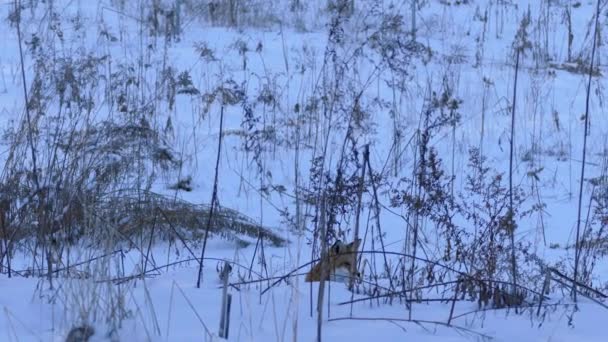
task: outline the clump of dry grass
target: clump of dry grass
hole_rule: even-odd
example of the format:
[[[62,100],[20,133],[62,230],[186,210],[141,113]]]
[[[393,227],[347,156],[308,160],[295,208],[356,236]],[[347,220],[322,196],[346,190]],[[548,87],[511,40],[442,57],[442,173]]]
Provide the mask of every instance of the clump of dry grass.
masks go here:
[[[195,204],[150,192],[122,191],[110,201],[101,206],[101,215],[107,219],[118,223],[118,230],[125,236],[137,236],[145,230],[149,230],[155,224],[164,224],[165,228],[160,230],[160,236],[167,239],[175,238],[175,228],[185,239],[198,240],[204,237],[205,228],[203,223],[207,222],[211,206],[204,204]],[[260,236],[276,246],[284,246],[288,241],[270,228],[262,226],[247,216],[235,210],[223,207],[215,208],[210,229],[211,234],[236,242],[242,245],[247,245],[251,243],[246,237],[255,239]]]

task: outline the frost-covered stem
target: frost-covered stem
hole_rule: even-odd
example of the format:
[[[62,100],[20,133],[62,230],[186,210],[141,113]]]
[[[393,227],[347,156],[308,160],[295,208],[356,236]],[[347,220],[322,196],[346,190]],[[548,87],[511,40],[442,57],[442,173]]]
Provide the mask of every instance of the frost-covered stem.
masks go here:
[[[513,170],[515,127],[515,111],[516,103],[517,83],[521,48],[516,48],[516,59],[514,83],[513,94],[511,120],[511,133],[510,144],[509,167],[509,229],[511,248],[511,267],[513,292],[515,292],[517,284],[517,270],[515,254],[515,244],[514,235],[515,225],[514,221],[513,200]]]
[[[220,124],[218,142],[218,149],[216,162],[213,188],[211,201],[210,208],[203,244],[200,260],[199,267],[197,283],[197,288],[200,288],[200,285],[202,278],[203,261],[211,224],[217,199],[218,174],[221,151],[223,132],[224,103],[222,103],[220,111]]]
[[[580,256],[580,228],[581,222],[582,200],[586,158],[587,139],[589,124],[589,113],[590,91],[593,73],[593,68],[596,49],[598,32],[600,9],[600,0],[597,0],[597,6],[595,15],[596,17],[593,43],[588,78],[586,94],[585,117],[582,156],[581,177],[580,175],[579,192],[577,218],[576,241],[575,248],[575,258],[574,273],[573,277],[575,281],[573,284],[572,293],[575,303],[577,299],[576,281],[578,280],[578,268]]]

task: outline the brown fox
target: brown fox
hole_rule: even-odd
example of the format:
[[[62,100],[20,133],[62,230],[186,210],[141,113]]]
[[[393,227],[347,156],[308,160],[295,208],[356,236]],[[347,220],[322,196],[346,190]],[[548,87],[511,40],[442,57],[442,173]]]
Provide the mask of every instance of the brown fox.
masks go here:
[[[352,277],[360,278],[360,274],[356,269],[356,265],[357,257],[356,253],[361,242],[361,239],[357,239],[349,244],[345,244],[340,241],[338,241],[331,247],[325,260],[325,262],[328,272],[327,278],[324,280],[347,280]],[[305,280],[307,282],[315,282],[321,280],[323,262],[318,262],[307,274]],[[354,273],[352,268],[354,265]]]

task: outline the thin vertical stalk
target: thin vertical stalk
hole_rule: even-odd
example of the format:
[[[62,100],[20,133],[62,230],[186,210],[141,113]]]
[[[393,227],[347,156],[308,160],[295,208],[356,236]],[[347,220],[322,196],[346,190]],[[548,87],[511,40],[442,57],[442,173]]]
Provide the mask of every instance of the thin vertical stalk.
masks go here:
[[[417,0],[411,0],[411,29],[412,41],[415,42],[416,40],[416,29],[417,31],[416,22],[416,14],[417,4]]]
[[[517,85],[521,48],[516,48],[516,60],[514,82],[512,105],[511,122],[510,156],[509,157],[509,202],[510,232],[511,254],[512,289],[514,294],[517,286],[517,270],[515,252],[515,244],[514,233],[515,227],[513,205],[513,169],[514,151],[515,129],[515,113],[516,103]]]
[[[327,261],[327,247],[326,224],[326,194],[323,192],[320,205],[320,221],[319,223],[321,239],[321,277],[319,283],[317,302],[317,334],[316,341],[321,342],[322,338],[323,307],[325,284],[325,280],[328,275],[329,269],[328,271],[329,266]]]
[[[353,241],[355,241],[359,238],[360,222],[360,215],[362,208],[362,196],[364,189],[364,182],[366,170],[367,162],[369,158],[369,145],[365,145],[364,150],[363,156],[364,160],[358,186],[357,205],[356,211],[354,232]],[[352,290],[354,282],[354,276],[353,276],[357,269],[357,253],[353,253],[353,259],[351,265],[349,287]],[[350,315],[352,316],[353,310],[353,303],[351,303],[350,311]],[[354,292],[351,292],[351,301],[354,297]]]
[[[586,158],[587,139],[589,124],[589,114],[590,92],[591,84],[593,73],[593,68],[597,42],[600,8],[600,0],[597,0],[597,6],[595,15],[596,17],[593,43],[588,78],[586,94],[586,98],[584,130],[581,173],[579,187],[576,237],[575,252],[574,279],[572,293],[575,303],[577,299],[577,292],[576,288],[578,273],[580,254],[580,230],[581,222],[582,200]]]
[[[43,253],[43,257],[46,253],[48,272],[48,278],[51,290],[53,288],[52,279],[52,264],[50,260],[46,242],[42,240],[45,238],[43,230],[47,222],[43,209],[43,198],[39,181],[37,169],[37,159],[32,130],[31,116],[29,108],[29,98],[27,90],[27,83],[24,64],[24,56],[22,46],[22,35],[20,27],[21,23],[21,1],[15,1],[15,12],[17,17],[16,26],[20,59],[20,64],[23,88],[24,96],[24,103],[26,116],[28,145],[29,145],[32,159],[32,176],[35,187],[35,193],[38,198],[38,216],[39,214],[38,221],[39,222],[38,237],[34,250],[36,251],[38,244],[43,241],[42,247]],[[36,263],[36,254],[34,251],[33,262]]]
[[[383,236],[380,223],[380,208],[379,199],[377,193],[377,187],[374,181],[373,172],[369,158],[369,153],[366,161],[370,180],[372,186],[374,201],[375,214],[376,222],[378,233],[379,240],[381,244],[382,252],[384,260],[384,265],[385,269],[389,282],[391,291],[394,291],[393,283],[387,257],[386,252]]]
[[[414,288],[414,276],[416,263],[418,236],[418,231],[420,223],[420,209],[415,207],[414,214],[414,221],[413,225],[408,224],[408,230],[406,234],[406,240],[411,240],[411,252],[412,256],[411,261],[410,268],[408,272],[408,281],[410,290]],[[414,183],[411,185],[416,187],[416,189],[412,189],[412,192],[416,191],[415,198],[421,199],[422,187],[420,183],[420,177],[418,176],[420,165],[420,160],[417,158],[423,159],[423,154],[414,153],[414,164],[413,175]],[[417,143],[415,148],[419,150],[421,142],[422,143],[419,129],[416,134],[417,136]],[[408,319],[412,319],[412,305],[408,304]],[[414,291],[409,291],[409,303],[413,303],[414,295]],[[428,129],[428,117],[425,121],[425,129]]]
[[[197,288],[200,288],[202,277],[203,262],[208,238],[211,224],[217,199],[218,174],[221,151],[223,132],[224,105],[223,103],[222,103],[220,111],[220,128],[218,140],[218,149],[215,170],[214,182],[211,201],[209,214],[207,222],[201,255],[200,259],[198,275],[197,284]]]
[[[299,115],[297,115],[295,151],[294,166],[295,172],[294,176],[295,180],[295,206],[296,204],[295,212],[297,241],[296,260],[296,265],[300,265],[301,253],[302,236],[301,207],[300,195],[299,186],[300,188],[299,173],[300,135],[300,124]],[[292,342],[297,342],[297,338],[299,313],[299,278],[295,278],[292,296],[293,303],[295,308],[292,328],[293,328]]]
[[[27,90],[27,83],[25,73],[24,62],[24,58],[22,46],[22,36],[20,28],[21,20],[21,1],[17,1],[15,4],[16,8],[15,9],[17,16],[16,28],[17,30],[18,42],[20,57],[20,63],[22,80],[24,96],[26,118],[28,126],[28,141],[31,153],[32,159],[33,174],[32,174],[36,189],[37,193],[40,189],[40,186],[38,178],[37,169],[37,162],[36,153],[33,141],[32,127],[31,120],[31,116],[28,103],[29,96]]]

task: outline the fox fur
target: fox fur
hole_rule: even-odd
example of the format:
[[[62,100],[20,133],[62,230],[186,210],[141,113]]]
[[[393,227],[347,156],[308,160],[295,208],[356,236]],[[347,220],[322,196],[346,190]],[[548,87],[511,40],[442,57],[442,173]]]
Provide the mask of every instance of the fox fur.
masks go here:
[[[361,239],[357,239],[349,244],[345,244],[338,240],[330,249],[325,259],[319,262],[306,274],[305,281],[308,282],[317,282],[321,280],[324,263],[327,268],[327,276],[325,280],[335,280],[338,278],[346,279],[354,277],[357,278],[361,275],[356,269],[357,259],[357,253],[356,253],[361,242]]]

